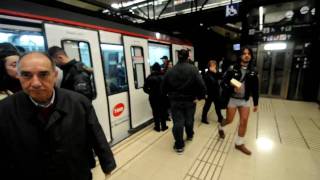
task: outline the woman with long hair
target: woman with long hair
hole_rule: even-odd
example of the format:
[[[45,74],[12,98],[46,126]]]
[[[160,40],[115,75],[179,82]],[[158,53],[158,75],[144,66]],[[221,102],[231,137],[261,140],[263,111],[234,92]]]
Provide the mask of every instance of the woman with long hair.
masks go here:
[[[0,43],[0,94],[2,94],[2,98],[16,92],[21,90],[21,86],[18,77],[17,71],[16,64],[20,57],[20,56],[17,50],[12,44],[8,43]]]

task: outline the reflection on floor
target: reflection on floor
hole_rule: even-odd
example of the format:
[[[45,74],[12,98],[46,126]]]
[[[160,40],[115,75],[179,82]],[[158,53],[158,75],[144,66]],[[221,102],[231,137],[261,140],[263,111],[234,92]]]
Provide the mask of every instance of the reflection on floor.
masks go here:
[[[290,101],[275,99],[261,98],[258,114],[251,112],[246,138],[247,147],[254,153],[250,156],[247,156],[234,149],[234,139],[238,122],[238,118],[228,127],[225,128],[226,136],[225,140],[219,140],[217,135],[216,120],[215,112],[213,107],[211,107],[208,117],[210,125],[200,124],[200,115],[202,111],[203,101],[200,101],[197,105],[195,129],[195,136],[192,142],[187,142],[185,151],[183,155],[177,155],[172,148],[174,140],[170,129],[165,132],[157,133],[153,131],[152,125],[139,132],[112,148],[115,155],[118,167],[112,174],[110,179],[115,180],[199,180],[236,180],[287,180],[300,180],[304,179],[311,180],[319,180],[320,174],[320,112],[316,103]],[[93,171],[94,180],[104,180],[104,176],[98,165]],[[171,128],[173,123],[169,123]]]

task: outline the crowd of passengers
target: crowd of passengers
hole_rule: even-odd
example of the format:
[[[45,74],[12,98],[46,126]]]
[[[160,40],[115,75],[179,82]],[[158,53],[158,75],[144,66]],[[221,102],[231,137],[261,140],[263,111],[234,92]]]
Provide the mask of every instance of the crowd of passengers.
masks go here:
[[[57,46],[50,47],[48,53],[36,52],[23,53],[10,43],[0,43],[0,141],[2,145],[0,149],[0,173],[7,179],[32,179],[37,180],[48,179],[68,179],[87,180],[92,179],[91,169],[96,166],[95,155],[99,158],[101,167],[107,178],[116,167],[115,159],[96,115],[92,102],[95,94],[92,82],[92,69],[86,67],[79,61],[69,58],[65,50]],[[205,99],[201,119],[202,123],[209,124],[207,114],[213,102],[217,116],[218,134],[221,139],[225,138],[224,127],[233,121],[236,111],[239,111],[240,119],[237,136],[235,142],[235,148],[247,155],[251,154],[244,144],[244,140],[250,111],[250,97],[252,97],[254,113],[258,108],[258,77],[253,62],[252,50],[244,46],[238,61],[224,70],[219,72],[218,63],[214,60],[209,60],[206,74],[202,77],[190,58],[190,53],[188,49],[178,50],[178,62],[174,67],[166,55],[162,57],[163,64],[155,63],[152,67],[152,73],[146,78],[143,90],[148,94],[154,121],[154,130],[158,132],[167,130],[166,121],[174,121],[172,130],[174,139],[173,149],[179,154],[183,154],[185,146],[184,130],[186,134],[186,141],[192,141],[194,136],[194,118],[197,100]],[[221,109],[226,109],[226,118],[221,114]]]

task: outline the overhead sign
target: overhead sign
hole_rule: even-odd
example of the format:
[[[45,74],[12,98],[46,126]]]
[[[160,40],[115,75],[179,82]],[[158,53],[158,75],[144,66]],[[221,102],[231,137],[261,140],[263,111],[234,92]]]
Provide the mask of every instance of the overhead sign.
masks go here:
[[[236,4],[232,4],[226,5],[226,10],[225,17],[231,17],[235,16],[239,14],[239,3],[234,3]]]

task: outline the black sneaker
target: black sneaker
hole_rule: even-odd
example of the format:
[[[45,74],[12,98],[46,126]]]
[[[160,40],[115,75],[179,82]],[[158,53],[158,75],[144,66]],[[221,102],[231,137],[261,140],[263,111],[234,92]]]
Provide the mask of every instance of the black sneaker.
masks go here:
[[[161,132],[160,127],[154,127],[154,130],[158,132],[160,132],[160,130]]]
[[[222,127],[227,126],[225,125],[229,124],[226,119],[223,119],[220,124],[221,124]]]
[[[162,131],[166,131],[168,128],[168,126],[165,126],[161,128]]]
[[[209,122],[207,121],[200,121],[205,124],[209,124]]]
[[[184,147],[178,148],[175,146],[174,145],[174,149],[177,153],[178,154],[180,155],[183,154],[184,150]]]
[[[225,134],[223,130],[219,130],[218,133],[220,138],[223,139],[225,138]]]
[[[193,136],[191,137],[187,137],[186,141],[187,140],[188,141],[192,141],[193,140]]]

